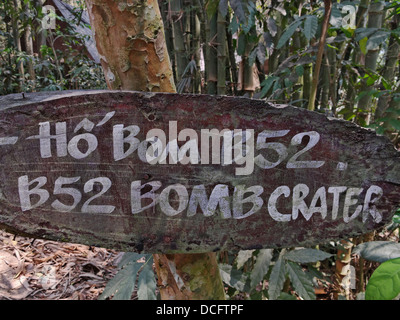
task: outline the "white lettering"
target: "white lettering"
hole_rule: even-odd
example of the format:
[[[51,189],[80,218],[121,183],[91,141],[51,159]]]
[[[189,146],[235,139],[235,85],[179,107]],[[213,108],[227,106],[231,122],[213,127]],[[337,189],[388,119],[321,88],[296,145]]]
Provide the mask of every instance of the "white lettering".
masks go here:
[[[286,198],[290,196],[290,188],[286,186],[281,186],[277,188],[276,188],[272,194],[271,195],[268,202],[268,211],[271,217],[276,221],[283,222],[290,221],[291,219],[291,214],[281,214],[277,209],[277,201],[280,196],[284,195]]]
[[[187,208],[189,198],[187,190],[183,185],[179,184],[175,184],[167,187],[161,193],[159,198],[160,208],[162,212],[163,212],[168,216],[173,216],[177,215]],[[174,209],[170,204],[170,194],[173,189],[177,196],[177,201],[175,197],[173,202],[178,202],[178,208]]]
[[[135,181],[131,183],[131,210],[132,214],[136,214],[141,212],[149,208],[153,207],[157,204],[159,199],[159,195],[153,192],[158,190],[162,185],[160,181],[153,181],[146,183],[142,186],[141,181]],[[142,207],[142,199],[149,199],[152,201],[146,207]],[[151,189],[143,194],[141,194],[143,189],[147,188],[148,185]]]
[[[261,186],[254,186],[247,188],[243,185],[238,185],[240,186],[236,186],[233,195],[233,204],[232,206],[233,218],[238,219],[243,219],[248,217],[252,215],[260,210],[263,204],[263,200],[260,196],[264,190]],[[246,213],[243,213],[243,204],[250,203],[254,206]],[[246,198],[243,197],[248,193],[253,193]]]
[[[328,193],[332,193],[333,195],[332,214],[332,220],[336,220],[339,210],[339,206],[340,194],[346,191],[347,189],[347,187],[329,187],[328,189]]]
[[[377,209],[375,204],[383,195],[383,191],[381,187],[377,186],[371,186],[367,191],[364,202],[363,212],[363,216],[362,220],[364,224],[367,220],[369,213],[372,217],[374,222],[378,223],[382,221],[382,215]],[[373,195],[377,195],[376,196],[373,200],[372,197]]]
[[[117,161],[121,160],[127,157],[133,153],[139,146],[140,140],[134,137],[141,131],[139,127],[135,125],[132,125],[125,128],[123,125],[115,125],[113,128],[113,140],[114,160]],[[129,146],[128,150],[124,152],[125,148],[124,150],[126,144],[130,145]],[[128,136],[124,138],[124,132],[129,132]]]
[[[350,207],[357,204],[358,202],[358,198],[353,198],[354,196],[359,197],[363,190],[362,188],[348,188],[347,192],[346,193],[344,206],[343,213],[343,219],[345,223],[347,223],[356,218],[361,212],[363,208],[363,206],[362,205],[358,205],[355,210],[353,214],[349,216]]]
[[[47,183],[47,177],[39,177],[29,182],[29,179],[27,175],[18,178],[18,188],[21,206],[21,210],[24,211],[30,210],[42,205],[48,200],[49,196],[49,192],[46,190],[41,188]],[[34,195],[39,196],[38,201],[33,205],[30,197]],[[30,190],[29,187],[36,183],[36,186]]]

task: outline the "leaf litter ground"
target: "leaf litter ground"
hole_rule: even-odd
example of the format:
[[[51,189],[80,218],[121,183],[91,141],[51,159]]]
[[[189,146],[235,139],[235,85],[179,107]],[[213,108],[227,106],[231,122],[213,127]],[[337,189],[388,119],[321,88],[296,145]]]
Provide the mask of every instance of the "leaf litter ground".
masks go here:
[[[51,241],[26,238],[10,234],[0,230],[0,300],[95,300],[103,291],[109,279],[113,277],[117,271],[117,264],[123,253],[102,248],[84,246],[79,244],[61,243]]]

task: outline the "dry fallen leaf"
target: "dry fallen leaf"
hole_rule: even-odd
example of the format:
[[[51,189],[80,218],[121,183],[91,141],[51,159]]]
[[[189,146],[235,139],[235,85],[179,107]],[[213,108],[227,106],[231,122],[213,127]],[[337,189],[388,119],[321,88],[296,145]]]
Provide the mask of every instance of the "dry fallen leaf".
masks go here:
[[[50,300],[95,300],[105,288],[107,281],[115,275],[116,269],[115,259],[120,253],[102,248],[84,246],[79,244],[63,243],[37,239],[26,238],[12,235],[0,230],[0,300],[4,299],[19,300],[39,300],[43,299]]]

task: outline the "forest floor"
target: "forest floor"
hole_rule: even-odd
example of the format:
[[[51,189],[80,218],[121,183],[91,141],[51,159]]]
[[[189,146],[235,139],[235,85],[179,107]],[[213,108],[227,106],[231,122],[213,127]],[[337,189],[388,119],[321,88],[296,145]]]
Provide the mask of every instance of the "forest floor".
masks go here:
[[[96,300],[104,289],[109,279],[113,277],[117,271],[117,264],[123,253],[96,247],[90,247],[78,244],[60,243],[51,241],[26,238],[12,235],[0,230],[0,300]]]
[[[107,283],[118,271],[117,265],[124,253],[97,247],[91,247],[79,244],[63,243],[45,240],[28,238],[13,235],[0,230],[0,300],[96,300],[103,291]],[[332,278],[329,285],[316,289],[317,300],[332,300],[335,289]],[[392,234],[380,233],[376,240],[386,240],[399,241],[399,236],[397,232]],[[369,278],[377,266],[376,263],[365,261],[363,267]],[[356,268],[359,269],[357,258],[354,262]],[[131,299],[137,299],[135,291]],[[234,299],[244,299],[239,296]]]

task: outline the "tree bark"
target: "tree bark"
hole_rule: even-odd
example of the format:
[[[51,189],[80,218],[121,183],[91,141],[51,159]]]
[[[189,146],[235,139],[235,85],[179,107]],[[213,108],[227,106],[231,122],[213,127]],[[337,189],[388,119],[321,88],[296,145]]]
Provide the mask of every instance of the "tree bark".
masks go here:
[[[86,0],[89,11],[91,23],[94,30],[97,47],[101,58],[101,63],[109,89],[121,89],[156,92],[175,92],[175,86],[164,35],[164,29],[157,1],[137,2],[133,6],[124,1],[110,1]]]
[[[169,58],[164,37],[164,29],[158,5],[157,0],[138,1],[133,4],[126,1],[104,0],[86,0],[92,27],[94,31],[97,47],[101,56],[101,61],[109,89],[118,89],[157,92],[176,92]],[[161,299],[204,299],[215,300],[224,299],[224,290],[216,259],[216,253],[206,253],[202,254],[176,254],[172,255],[154,254],[154,260],[157,273]]]

